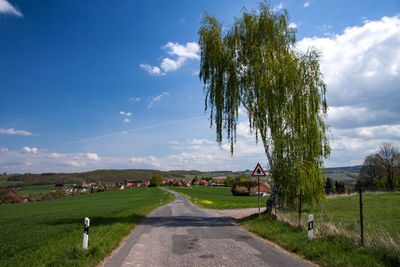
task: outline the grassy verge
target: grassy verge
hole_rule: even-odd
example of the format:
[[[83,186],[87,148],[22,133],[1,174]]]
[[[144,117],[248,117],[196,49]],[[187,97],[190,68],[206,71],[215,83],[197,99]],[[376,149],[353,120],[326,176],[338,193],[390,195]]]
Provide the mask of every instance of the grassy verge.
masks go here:
[[[238,221],[244,227],[257,235],[275,243],[289,251],[299,255],[304,258],[309,260],[322,266],[400,266],[400,255],[394,251],[387,250],[368,247],[361,248],[354,246],[352,241],[344,237],[328,235],[311,241],[307,241],[307,231],[294,228],[288,224],[280,221],[271,220],[268,215],[263,215],[262,220],[258,220],[258,215],[249,216]]]
[[[0,227],[1,231],[0,240],[0,266],[94,266],[117,247],[122,238],[128,234],[151,211],[160,206],[161,197],[164,204],[173,200],[172,194],[164,192],[158,188],[138,188],[121,191],[112,191],[40,202],[21,204],[7,204],[0,206]],[[84,217],[88,217],[92,220],[89,235],[89,249],[85,251],[81,249],[82,243]]]
[[[231,192],[231,188],[227,187],[188,187],[190,188],[182,187],[169,187],[170,190],[173,190],[184,195],[193,203],[205,208],[216,209],[224,209],[247,208],[258,208],[258,197],[254,196],[233,196]],[[266,197],[261,197],[260,203],[261,207],[265,207],[266,202],[268,198]]]
[[[364,237],[366,245],[400,250],[400,228],[393,225],[400,225],[400,192],[394,193],[367,193],[363,194]],[[303,227],[306,228],[307,216],[310,214],[314,214],[316,236],[333,235],[343,235],[353,240],[353,243],[358,244],[360,241],[359,195],[352,196],[342,196],[328,199],[315,206],[304,206],[303,210],[302,223]],[[283,221],[289,222],[293,224],[298,224],[298,215],[297,211],[293,210],[294,211],[278,212],[278,218]]]

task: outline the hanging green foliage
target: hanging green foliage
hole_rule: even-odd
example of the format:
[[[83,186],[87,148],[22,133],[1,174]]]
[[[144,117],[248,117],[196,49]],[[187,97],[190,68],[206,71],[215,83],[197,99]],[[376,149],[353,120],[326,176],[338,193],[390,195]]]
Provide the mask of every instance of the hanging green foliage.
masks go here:
[[[296,29],[288,26],[289,16],[286,10],[276,13],[268,3],[262,3],[257,11],[248,12],[243,9],[241,18],[236,18],[234,24],[226,32],[222,32],[222,25],[215,17],[205,14],[199,32],[199,45],[201,53],[200,78],[204,84],[205,102],[205,109],[210,111],[211,126],[215,125],[217,141],[222,144],[224,131],[231,145],[231,153],[233,153],[240,106],[247,111],[250,129],[256,134],[256,140],[261,139],[269,165],[271,174],[281,197],[289,204],[293,205],[301,187],[306,201],[320,200],[323,196],[325,179],[320,170],[323,160],[331,153],[327,136],[328,126],[324,121],[327,115],[326,86],[322,79],[319,64],[319,54],[311,48],[306,54],[295,49]]]

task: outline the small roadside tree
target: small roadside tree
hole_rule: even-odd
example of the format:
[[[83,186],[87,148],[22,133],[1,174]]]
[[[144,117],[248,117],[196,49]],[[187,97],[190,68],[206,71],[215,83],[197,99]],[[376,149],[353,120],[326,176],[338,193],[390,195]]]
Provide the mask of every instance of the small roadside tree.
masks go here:
[[[319,68],[319,56],[317,51],[311,49],[306,54],[295,49],[296,29],[289,26],[289,16],[286,10],[276,14],[268,3],[261,3],[259,10],[251,12],[244,10],[240,18],[236,18],[233,26],[223,34],[222,25],[215,17],[205,14],[199,32],[199,45],[201,54],[200,77],[204,85],[205,101],[205,109],[210,111],[210,127],[215,123],[217,142],[222,143],[225,130],[233,153],[240,106],[246,110],[251,131],[255,133],[257,142],[261,137],[273,181],[277,186],[280,199],[289,205],[295,204],[300,195],[305,202],[322,199],[324,195],[325,177],[320,170],[324,160],[331,152],[327,136],[328,127],[323,120],[327,116],[326,87]]]
[[[150,181],[150,186],[158,186],[163,184],[163,177],[161,175],[157,174],[153,176]]]
[[[379,152],[378,152],[382,159],[383,166],[385,170],[388,185],[391,191],[393,191],[395,187],[399,186],[398,185],[400,172],[400,157],[399,148],[392,144],[387,143],[383,143],[379,148]]]
[[[333,183],[332,179],[328,177],[326,180],[325,190],[325,194],[332,194],[333,192]]]
[[[377,153],[373,154],[367,156],[364,161],[359,174],[358,181],[361,186],[371,188],[388,188],[393,191],[397,187],[399,186],[400,174],[400,153],[399,148],[392,144],[386,143],[381,144]]]
[[[383,158],[378,154],[372,154],[367,156],[364,161],[359,173],[358,182],[361,187],[367,187],[371,189],[378,188],[384,188],[386,183],[385,172],[383,161]]]

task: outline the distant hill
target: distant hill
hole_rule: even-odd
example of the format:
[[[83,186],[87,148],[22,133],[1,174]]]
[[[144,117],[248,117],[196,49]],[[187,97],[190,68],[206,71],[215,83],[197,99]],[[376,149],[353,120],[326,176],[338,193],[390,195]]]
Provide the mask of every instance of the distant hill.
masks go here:
[[[139,169],[130,169],[126,170],[97,170],[88,172],[76,173],[53,173],[31,174],[24,174],[10,175],[6,178],[9,183],[16,184],[20,183],[25,185],[32,184],[42,185],[43,184],[66,184],[98,182],[108,182],[112,183],[130,181],[149,181],[153,175],[159,174],[166,178],[182,178],[186,175],[201,175],[200,171],[191,170],[191,171],[180,170],[164,171]]]
[[[326,168],[326,170],[331,172],[338,171],[357,171],[359,172],[362,166],[363,165],[355,165],[357,166],[352,166],[338,167],[334,167]]]
[[[343,182],[346,184],[350,184],[355,183],[358,177],[361,167],[361,165],[356,165],[356,166],[336,167],[330,168],[326,168],[326,177],[328,177],[335,181],[335,180]]]
[[[153,175],[159,174],[165,178],[171,178],[175,179],[179,178],[192,179],[196,176],[200,178],[219,176],[236,176],[241,175],[250,176],[251,172],[249,170],[237,172],[227,171],[220,171],[202,172],[194,170],[177,170],[165,171],[141,169],[128,169],[126,170],[99,170],[77,173],[55,173],[29,174],[17,174],[0,177],[0,187],[4,186],[27,185],[62,184],[66,184],[98,182],[118,183],[129,181],[149,181]],[[348,184],[356,182],[361,166],[357,166],[326,168],[326,176],[334,180],[342,181]]]

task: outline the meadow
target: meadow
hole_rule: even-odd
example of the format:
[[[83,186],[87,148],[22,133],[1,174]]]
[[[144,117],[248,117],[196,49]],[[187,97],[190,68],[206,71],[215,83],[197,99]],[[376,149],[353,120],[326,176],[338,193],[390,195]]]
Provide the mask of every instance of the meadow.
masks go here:
[[[54,184],[50,184],[52,185],[32,185],[20,187],[17,190],[18,195],[21,196],[30,194],[34,194],[45,193],[50,192],[56,189]]]
[[[340,235],[350,239],[356,244],[360,244],[360,215],[359,196],[356,194],[352,195],[342,195],[327,199],[317,204],[311,205],[304,205],[302,211],[302,216],[300,226],[304,229],[306,228],[309,214],[314,214],[314,232],[317,237],[328,235]],[[371,246],[400,250],[400,229],[393,225],[400,225],[400,193],[363,193],[363,219],[364,243]],[[297,227],[299,223],[297,210],[278,210],[277,215],[279,220],[286,222]]]
[[[260,221],[257,214],[238,220],[243,227],[257,235],[268,240],[290,252],[294,253],[320,266],[365,266],[363,267],[372,266],[400,266],[400,255],[397,251],[367,246],[360,247],[354,244],[352,240],[340,235],[326,235],[315,238],[311,241],[307,239],[307,230],[296,228],[284,222],[271,219],[272,218],[264,213]]]
[[[184,195],[193,203],[205,208],[216,209],[224,209],[247,208],[258,208],[258,196],[233,196],[230,187],[169,187],[170,190],[173,190]],[[269,197],[260,197],[260,206],[264,208]]]
[[[115,249],[123,237],[129,234],[134,227],[141,222],[148,213],[160,206],[160,198],[164,204],[172,201],[174,197],[158,188],[137,188],[120,191],[113,191],[69,197],[55,200],[20,204],[6,204],[0,206],[0,266],[94,266]],[[82,250],[83,222],[85,217],[89,217],[91,221],[89,236],[89,245],[87,250]]]

